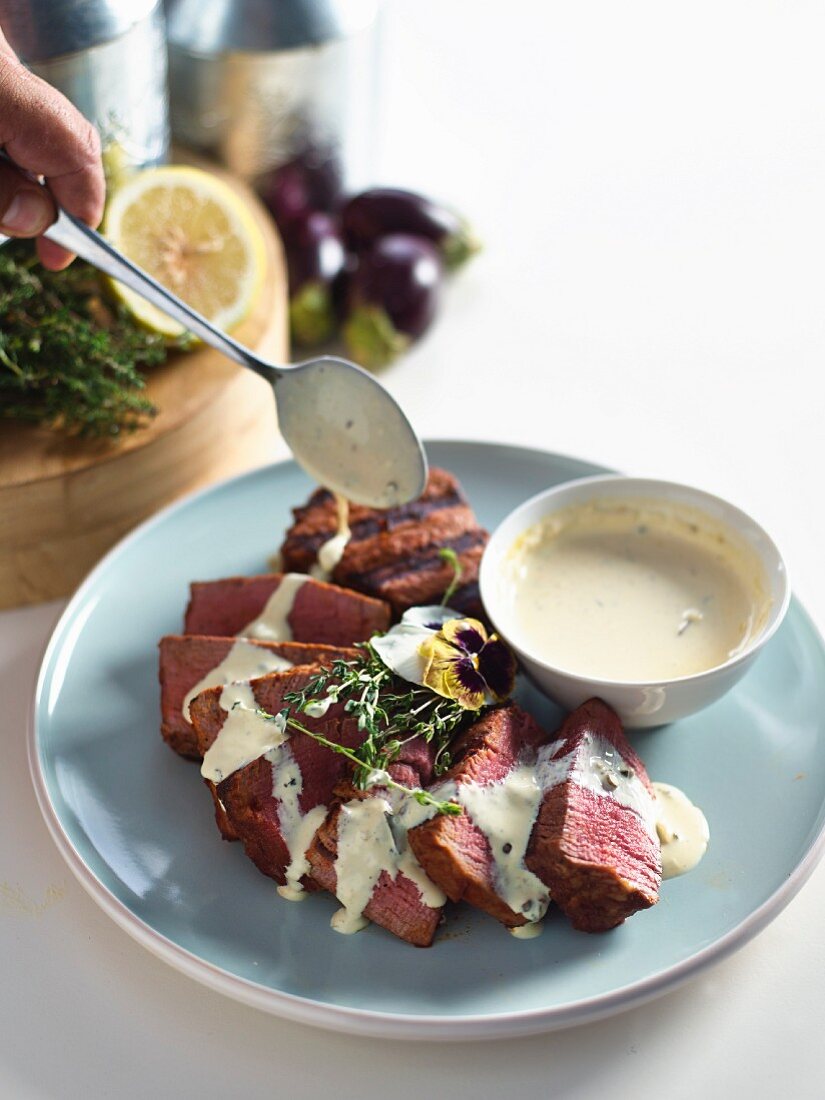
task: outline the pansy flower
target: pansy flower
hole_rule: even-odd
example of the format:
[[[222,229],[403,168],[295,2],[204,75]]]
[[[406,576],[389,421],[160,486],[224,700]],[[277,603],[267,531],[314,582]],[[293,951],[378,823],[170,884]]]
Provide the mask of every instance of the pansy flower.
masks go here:
[[[371,640],[372,648],[389,668],[405,680],[428,688],[436,694],[454,700],[463,708],[477,710],[483,705],[507,698],[514,687],[515,660],[509,648],[494,635],[489,636],[481,623],[474,619],[464,618],[449,608],[433,606],[412,608],[403,614],[401,622],[384,634]]]
[[[371,647],[391,670],[407,681],[422,685],[425,666],[425,661],[419,650],[421,643],[438,632],[447,620],[460,618],[459,614],[448,608],[439,606],[414,607],[404,612],[401,621],[384,634],[370,639]]]
[[[515,659],[510,649],[494,634],[489,636],[483,624],[473,618],[460,618],[446,621],[440,630],[421,643],[420,651],[426,662],[423,679],[424,684],[439,695],[455,700],[462,708],[476,710],[483,705],[503,700],[513,691],[515,671]]]

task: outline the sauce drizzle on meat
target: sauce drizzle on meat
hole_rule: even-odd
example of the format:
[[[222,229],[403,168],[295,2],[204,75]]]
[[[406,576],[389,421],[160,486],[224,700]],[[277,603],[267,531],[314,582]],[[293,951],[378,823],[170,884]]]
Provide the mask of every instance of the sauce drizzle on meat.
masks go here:
[[[386,795],[350,800],[342,806],[338,819],[337,852],[335,864],[336,880],[336,896],[343,906],[332,916],[331,927],[342,934],[353,934],[370,924],[363,913],[383,872],[393,881],[400,873],[414,883],[424,904],[436,910],[445,904],[446,896],[426,875],[409,846],[407,836],[408,830],[430,818],[435,811],[431,805],[421,806],[414,798],[395,791]]]
[[[309,579],[307,575],[291,573],[287,573],[267,601],[265,606],[259,615],[238,632],[238,636],[273,641],[289,641],[292,637],[292,631],[289,622],[289,616],[292,610],[298,590]]]
[[[275,671],[282,671],[292,667],[292,662],[277,654],[239,639],[234,644],[222,661],[208,672],[185,696],[182,708],[182,714],[186,720],[190,721],[190,704],[196,695],[208,688],[246,680]]]

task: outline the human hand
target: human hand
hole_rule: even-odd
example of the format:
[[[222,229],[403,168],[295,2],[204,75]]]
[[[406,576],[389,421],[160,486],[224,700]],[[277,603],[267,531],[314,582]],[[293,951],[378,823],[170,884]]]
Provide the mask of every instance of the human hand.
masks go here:
[[[18,165],[35,175],[44,177],[56,201],[69,212],[93,227],[98,226],[103,212],[105,188],[98,132],[61,93],[30,72],[21,64],[0,31],[0,144]],[[0,164],[0,232],[12,237],[38,237],[37,250],[41,262],[50,270],[60,270],[72,262],[72,254],[40,236],[56,217],[55,205],[47,191],[8,165]]]

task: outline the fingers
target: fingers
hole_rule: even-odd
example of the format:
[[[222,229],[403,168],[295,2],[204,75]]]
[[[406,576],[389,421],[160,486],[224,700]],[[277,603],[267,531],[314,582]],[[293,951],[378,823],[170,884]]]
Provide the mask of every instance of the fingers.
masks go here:
[[[0,28],[0,52],[8,56],[15,57],[14,52],[3,35],[2,28]]]
[[[29,181],[11,166],[3,164],[0,168],[0,232],[12,237],[39,237],[57,217],[54,204],[45,190],[34,183]]]
[[[36,246],[38,257],[43,266],[52,271],[60,271],[69,266],[74,258],[74,255],[55,243],[41,236],[37,241]]]
[[[99,224],[103,211],[105,187],[100,154],[100,141],[96,130],[58,91],[23,68],[15,58],[0,52],[0,142],[17,164],[36,175],[45,177],[57,202],[71,213],[93,227]],[[38,243],[38,252],[44,265],[54,270],[67,266],[73,256],[52,243],[41,239]],[[33,217],[31,196],[27,193],[23,200],[23,210],[11,211],[21,217]],[[0,218],[0,227],[11,236],[35,236],[39,233],[13,233]],[[39,232],[55,218],[53,209],[51,218],[44,223]],[[4,193],[0,179],[0,203]]]

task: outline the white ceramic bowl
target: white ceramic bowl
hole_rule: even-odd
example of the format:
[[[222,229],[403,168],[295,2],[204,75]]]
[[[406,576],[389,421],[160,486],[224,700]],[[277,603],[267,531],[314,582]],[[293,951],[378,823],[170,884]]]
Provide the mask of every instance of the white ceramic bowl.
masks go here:
[[[562,484],[532,497],[509,514],[493,534],[483,556],[480,572],[481,596],[487,612],[500,635],[509,642],[538,688],[570,710],[595,695],[610,703],[628,728],[659,726],[696,712],[719,699],[743,676],[783,619],[791,599],[785,566],[778,549],[766,532],[745,513],[718,497],[690,487],[666,481],[611,475],[600,475]],[[763,626],[742,651],[724,663],[700,672],[668,680],[646,681],[609,680],[573,673],[545,661],[540,654],[522,644],[502,578],[504,559],[517,538],[530,527],[558,510],[589,501],[614,498],[659,500],[696,509],[730,530],[754,549],[762,564],[772,605]]]

